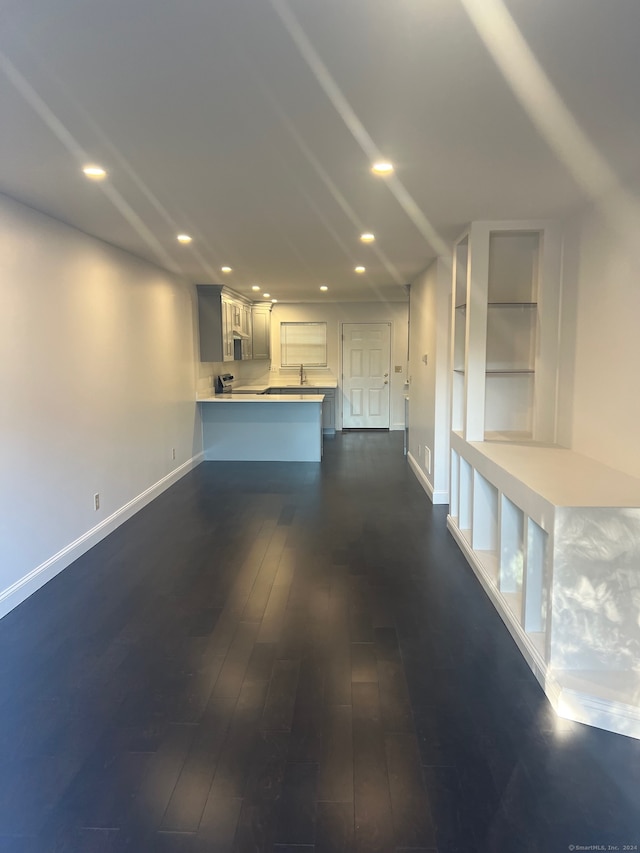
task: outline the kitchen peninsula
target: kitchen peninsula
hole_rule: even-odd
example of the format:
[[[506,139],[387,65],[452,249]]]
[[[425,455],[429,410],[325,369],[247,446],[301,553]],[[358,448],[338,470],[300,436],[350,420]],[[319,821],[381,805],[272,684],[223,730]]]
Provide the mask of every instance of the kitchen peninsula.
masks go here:
[[[322,414],[323,394],[245,394],[219,394],[199,398],[202,419],[204,456],[207,461],[322,461]]]

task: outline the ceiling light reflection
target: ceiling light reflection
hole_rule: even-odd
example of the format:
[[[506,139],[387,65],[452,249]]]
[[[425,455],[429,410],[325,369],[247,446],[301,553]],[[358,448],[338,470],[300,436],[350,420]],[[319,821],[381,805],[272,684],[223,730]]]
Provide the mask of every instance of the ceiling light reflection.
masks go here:
[[[97,165],[86,165],[82,170],[85,176],[93,180],[100,180],[104,179],[108,175],[105,169]]]

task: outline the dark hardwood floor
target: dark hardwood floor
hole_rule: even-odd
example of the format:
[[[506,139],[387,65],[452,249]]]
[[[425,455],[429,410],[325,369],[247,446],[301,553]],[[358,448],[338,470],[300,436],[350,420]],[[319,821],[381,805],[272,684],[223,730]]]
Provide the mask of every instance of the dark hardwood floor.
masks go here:
[[[198,853],[436,851],[440,853],[558,853],[591,845],[636,851],[640,842],[640,742],[557,719],[445,527],[446,507],[432,507],[403,458],[401,433],[351,433],[326,442],[324,463],[203,463],[0,622],[0,853]]]

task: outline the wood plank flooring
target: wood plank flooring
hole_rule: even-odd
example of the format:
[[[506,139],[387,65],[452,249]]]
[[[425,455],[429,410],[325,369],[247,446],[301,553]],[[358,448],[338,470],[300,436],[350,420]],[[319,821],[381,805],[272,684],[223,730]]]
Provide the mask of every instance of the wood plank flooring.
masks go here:
[[[350,433],[326,442],[323,463],[204,463],[0,621],[0,853],[310,853],[425,853],[562,853],[580,845],[640,845],[640,742],[557,719],[447,531],[445,507],[432,507],[403,459],[401,433]]]

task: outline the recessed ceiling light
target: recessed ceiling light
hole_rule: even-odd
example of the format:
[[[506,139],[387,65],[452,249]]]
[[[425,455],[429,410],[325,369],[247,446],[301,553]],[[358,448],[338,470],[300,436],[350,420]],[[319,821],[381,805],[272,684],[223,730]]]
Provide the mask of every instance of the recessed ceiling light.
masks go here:
[[[108,175],[105,169],[97,165],[86,165],[82,170],[85,176],[93,180],[100,180],[104,179]]]
[[[380,161],[372,164],[371,170],[374,174],[381,175],[388,175],[394,173],[394,166],[392,162],[386,161]]]
[[[366,232],[368,233],[365,233],[361,234],[360,239],[362,242],[367,243],[373,242],[375,239],[375,235],[372,233]]]
[[[275,299],[271,299],[272,304],[273,303],[277,303],[278,301],[278,300],[274,298]]]
[[[221,269],[222,272],[226,274],[230,273],[232,272],[232,268],[228,266],[222,266]]]
[[[355,272],[359,274],[363,274],[366,270],[367,269],[363,266],[356,266],[355,268]]]
[[[264,294],[263,292],[263,296],[265,299],[270,298],[270,294],[265,292]]]
[[[177,239],[180,243],[184,244],[189,244],[192,240],[191,236],[190,236],[186,234],[179,234],[177,235]]]
[[[257,292],[258,291],[260,290],[260,286],[258,285],[253,285],[252,288],[252,290]]]
[[[328,290],[328,286],[326,285],[321,285],[320,288],[321,291],[326,291]]]

